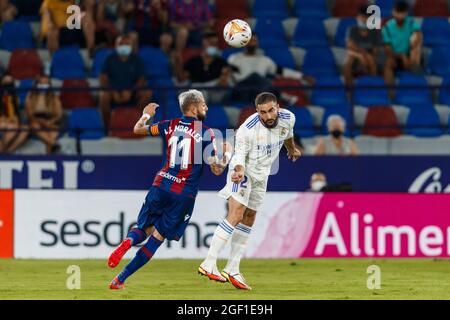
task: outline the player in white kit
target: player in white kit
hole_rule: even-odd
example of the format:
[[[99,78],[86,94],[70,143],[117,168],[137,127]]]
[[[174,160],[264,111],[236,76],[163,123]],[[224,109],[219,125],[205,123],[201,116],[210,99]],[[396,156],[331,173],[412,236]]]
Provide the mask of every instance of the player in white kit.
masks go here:
[[[215,230],[206,259],[202,262],[198,270],[200,274],[204,275],[213,280],[221,282],[229,282],[237,288],[249,290],[251,289],[240,272],[239,265],[247,244],[256,216],[256,212],[263,202],[267,187],[268,179],[273,162],[277,159],[279,152],[284,144],[288,152],[288,156],[293,162],[302,154],[295,144],[293,136],[293,130],[295,122],[295,117],[293,113],[279,107],[276,96],[269,92],[262,92],[255,98],[256,113],[251,116],[241,125],[236,134],[235,149],[229,167],[226,186],[219,192],[219,196],[228,200],[228,215]],[[228,262],[223,271],[219,272],[216,264],[218,255],[231,237],[231,252]]]

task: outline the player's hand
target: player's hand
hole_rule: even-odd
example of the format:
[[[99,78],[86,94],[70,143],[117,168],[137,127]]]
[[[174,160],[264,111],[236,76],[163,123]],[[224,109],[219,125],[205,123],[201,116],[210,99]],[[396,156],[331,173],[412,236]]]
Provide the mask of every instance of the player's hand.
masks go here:
[[[156,108],[160,107],[159,106],[158,104],[154,103],[150,103],[144,108],[143,113],[146,114],[150,115],[150,117],[152,117],[154,116],[156,112]]]
[[[292,153],[288,151],[288,159],[292,160],[294,162],[302,155],[300,149],[296,148],[295,148],[293,153],[292,151]]]
[[[237,184],[241,182],[243,180],[244,176],[244,170],[242,169],[235,170],[237,169],[235,169],[231,176],[231,180],[232,182]]]

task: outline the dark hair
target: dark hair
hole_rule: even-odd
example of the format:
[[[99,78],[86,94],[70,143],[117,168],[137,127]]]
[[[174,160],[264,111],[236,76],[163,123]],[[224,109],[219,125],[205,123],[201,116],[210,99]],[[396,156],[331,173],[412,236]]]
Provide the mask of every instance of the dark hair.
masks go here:
[[[256,106],[270,102],[277,102],[277,98],[274,93],[268,92],[262,92],[257,95],[255,99],[255,106]]]
[[[204,39],[214,38],[218,37],[217,33],[212,31],[207,31],[209,32],[205,32],[202,37]]]
[[[397,1],[394,6],[394,10],[398,12],[408,12],[409,8],[409,6],[407,2],[403,0],[399,0],[401,1]]]
[[[371,15],[367,12],[368,7],[370,6],[368,5],[362,5],[359,9],[358,15],[369,16]]]

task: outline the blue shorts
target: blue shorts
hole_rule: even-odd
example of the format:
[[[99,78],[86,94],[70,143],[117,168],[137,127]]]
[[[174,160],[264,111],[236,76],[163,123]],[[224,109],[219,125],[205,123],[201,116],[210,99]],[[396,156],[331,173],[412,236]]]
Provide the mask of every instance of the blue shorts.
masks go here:
[[[195,198],[178,195],[164,190],[158,187],[151,187],[147,195],[144,203],[139,213],[137,223],[139,228],[143,230],[154,225],[157,231],[168,240],[179,240],[183,234],[188,224],[192,214],[195,202]]]

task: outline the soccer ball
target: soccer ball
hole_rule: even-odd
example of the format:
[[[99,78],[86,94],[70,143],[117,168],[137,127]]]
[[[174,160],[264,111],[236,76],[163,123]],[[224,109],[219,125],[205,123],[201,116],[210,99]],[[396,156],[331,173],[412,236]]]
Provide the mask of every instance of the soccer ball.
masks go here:
[[[237,48],[244,47],[250,40],[252,36],[252,32],[250,27],[248,23],[239,19],[235,19],[230,21],[226,24],[224,28],[223,33],[224,38],[228,45]]]

